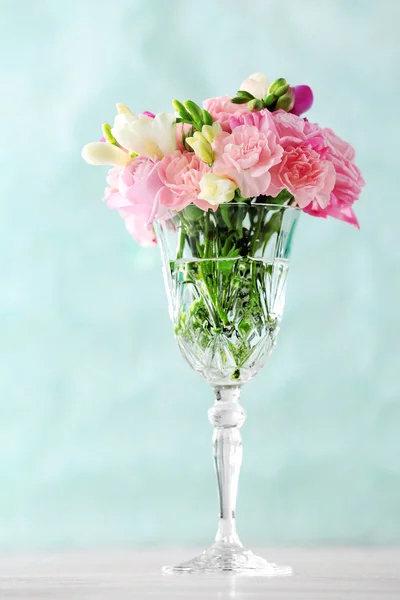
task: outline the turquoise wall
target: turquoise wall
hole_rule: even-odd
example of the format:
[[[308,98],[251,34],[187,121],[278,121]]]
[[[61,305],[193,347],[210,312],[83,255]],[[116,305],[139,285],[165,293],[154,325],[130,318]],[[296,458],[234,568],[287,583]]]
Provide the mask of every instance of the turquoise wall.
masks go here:
[[[395,0],[273,0],[184,2],[116,0],[13,1],[1,7],[1,175],[0,262],[2,269],[0,307],[0,550],[128,544],[206,544],[215,534],[217,503],[211,463],[211,428],[206,418],[212,392],[183,362],[174,343],[161,276],[158,249],[141,249],[131,240],[118,216],[101,203],[105,170],[88,166],[79,158],[82,145],[100,136],[100,123],[113,120],[115,102],[127,102],[136,112],[170,110],[170,100],[234,93],[244,77],[257,70],[313,86],[316,100],[310,119],[329,126],[354,144],[367,185],[356,210],[361,224],[360,233],[344,223],[319,221],[304,215],[299,225],[289,280],[286,311],[278,345],[264,371],[244,389],[243,402],[248,411],[244,436],[244,460],[238,509],[242,540],[254,544],[361,543],[400,543],[400,461],[399,248],[398,147],[399,47],[400,3]]]

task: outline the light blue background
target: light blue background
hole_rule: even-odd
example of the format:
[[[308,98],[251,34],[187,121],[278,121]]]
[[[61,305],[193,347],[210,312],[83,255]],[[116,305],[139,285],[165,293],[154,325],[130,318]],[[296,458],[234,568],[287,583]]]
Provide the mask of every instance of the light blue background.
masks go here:
[[[264,371],[244,389],[243,402],[249,413],[243,432],[245,450],[238,506],[240,534],[245,542],[256,544],[352,543],[381,544],[400,542],[399,194],[399,47],[400,3],[395,0],[275,0],[178,2],[119,0],[10,0],[1,3],[1,178],[0,258],[2,271],[0,307],[1,349],[0,391],[0,549],[71,547],[102,545],[208,543],[216,526],[216,494],[211,465],[211,429],[206,418],[212,392],[183,362],[174,343],[161,276],[158,249],[142,250],[131,240],[118,216],[101,203],[105,170],[88,166],[79,158],[82,145],[100,137],[100,123],[113,120],[115,102],[127,102],[135,112],[169,110],[172,97],[195,99],[235,92],[242,79],[255,71],[313,86],[316,102],[309,118],[333,129],[355,146],[367,185],[356,210],[362,227],[360,232],[343,223],[302,217],[295,244],[284,320],[278,345]]]

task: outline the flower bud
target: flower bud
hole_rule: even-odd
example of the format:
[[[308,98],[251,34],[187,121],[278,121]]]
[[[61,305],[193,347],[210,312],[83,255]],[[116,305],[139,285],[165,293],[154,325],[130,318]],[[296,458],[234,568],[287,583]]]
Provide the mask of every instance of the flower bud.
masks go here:
[[[267,93],[269,83],[268,79],[265,74],[259,73],[255,73],[243,81],[240,87],[240,91],[246,92],[255,98],[262,99]],[[239,92],[236,96],[240,96]]]
[[[252,100],[248,103],[248,109],[251,111],[258,111],[262,109],[263,108],[263,104],[262,100],[256,99]]]
[[[134,116],[134,115],[130,109],[124,104],[116,104],[117,110],[119,114],[128,114],[132,116]]]
[[[82,158],[91,165],[105,165],[124,166],[129,162],[130,158],[129,154],[117,146],[111,144],[100,142],[92,142],[85,146],[82,151]]]
[[[244,90],[238,90],[237,95],[238,97],[242,97],[249,101],[255,98],[254,97],[251,93],[250,93]]]
[[[293,109],[290,111],[294,114],[299,116],[311,108],[313,101],[313,93],[310,87],[306,85],[299,85],[294,87],[295,97],[295,101]]]
[[[269,86],[268,93],[268,94],[272,94],[270,93],[276,94],[276,90],[287,84],[286,79],[282,78],[280,78],[276,80]]]
[[[289,84],[286,84],[276,88],[274,92],[275,96],[279,97],[283,95],[288,91],[290,87]]]
[[[208,125],[203,125],[201,133],[203,135],[207,142],[212,143],[214,139],[222,130],[221,126],[219,122],[215,121],[212,126]]]
[[[191,116],[188,112],[185,107],[182,103],[175,99],[175,100],[171,101],[174,109],[183,119],[192,121],[191,120]]]
[[[280,109],[285,111],[288,112],[293,108],[295,100],[295,94],[293,88],[289,88],[289,89],[284,95],[279,98],[276,104],[276,110]]]
[[[213,206],[218,206],[221,204],[229,202],[233,199],[237,185],[233,181],[228,178],[211,173],[205,173],[200,181],[200,193],[198,198],[206,201]]]
[[[194,102],[190,100],[188,100],[184,102],[184,106],[188,112],[189,112],[193,120],[198,123],[201,124],[203,121],[202,109]]]
[[[214,154],[212,150],[211,145],[204,136],[199,132],[195,132],[193,136],[186,138],[186,144],[191,147],[197,156],[204,162],[208,164],[212,163],[214,159]]]
[[[277,96],[274,94],[268,94],[264,100],[264,102],[263,100],[264,106],[269,107],[273,105],[276,101],[277,100]]]
[[[231,99],[231,102],[234,104],[245,104],[249,101],[248,100],[246,97],[242,96],[236,96]]]
[[[114,136],[112,135],[111,130],[111,125],[110,125],[106,123],[102,125],[102,129],[103,135],[106,141],[107,142],[114,145],[118,145],[116,140]]]
[[[212,116],[206,109],[202,109],[202,119],[205,125],[209,125],[209,126],[213,125],[214,121],[213,117]]]

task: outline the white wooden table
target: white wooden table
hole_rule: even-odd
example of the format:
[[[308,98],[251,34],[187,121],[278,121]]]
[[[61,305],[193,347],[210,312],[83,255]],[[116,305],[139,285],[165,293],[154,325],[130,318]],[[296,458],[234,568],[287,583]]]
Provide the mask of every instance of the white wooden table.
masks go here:
[[[17,599],[80,600],[171,599],[177,600],[224,599],[318,600],[367,600],[400,599],[400,549],[351,549],[347,548],[301,549],[254,549],[261,555],[274,562],[292,565],[295,574],[291,577],[275,578],[222,576],[162,575],[160,565],[175,563],[195,555],[195,550],[120,551],[75,553],[23,556],[0,556],[0,600]]]

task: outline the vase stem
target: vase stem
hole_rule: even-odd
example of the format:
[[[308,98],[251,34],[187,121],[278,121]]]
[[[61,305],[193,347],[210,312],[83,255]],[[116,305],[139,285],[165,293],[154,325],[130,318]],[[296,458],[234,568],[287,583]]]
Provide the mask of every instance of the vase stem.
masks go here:
[[[214,468],[216,475],[219,499],[219,525],[216,538],[216,542],[241,544],[236,531],[236,504],[239,476],[242,460],[242,442],[240,429],[245,419],[245,410],[239,403],[241,386],[222,386],[215,388],[215,402],[208,412],[209,418],[214,427],[213,440],[213,448]]]

